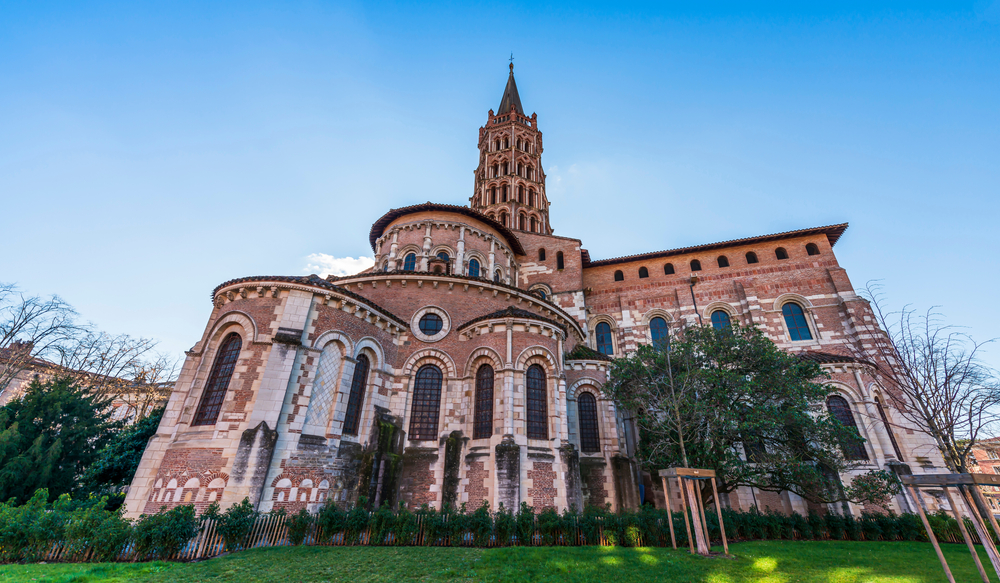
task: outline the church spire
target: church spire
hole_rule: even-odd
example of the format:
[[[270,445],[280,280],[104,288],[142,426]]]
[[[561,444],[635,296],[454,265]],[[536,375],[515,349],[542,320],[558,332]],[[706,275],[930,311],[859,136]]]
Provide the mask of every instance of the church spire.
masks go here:
[[[545,176],[540,158],[543,150],[542,133],[538,128],[537,114],[526,116],[523,111],[515,82],[511,62],[508,80],[498,112],[489,111],[486,125],[479,130],[479,164],[475,172],[475,188],[469,204],[472,208],[515,230],[550,236],[552,229],[549,220],[549,204],[545,188]]]
[[[502,115],[509,112],[513,109],[518,115],[524,115],[513,73],[513,64],[511,61],[509,76],[498,111],[497,115]]]

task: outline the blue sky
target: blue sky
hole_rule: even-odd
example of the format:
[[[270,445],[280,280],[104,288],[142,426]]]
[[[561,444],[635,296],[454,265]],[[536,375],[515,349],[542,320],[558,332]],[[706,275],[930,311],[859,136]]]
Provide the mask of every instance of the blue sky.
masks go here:
[[[247,275],[308,273],[325,259],[368,256],[367,230],[388,208],[426,201],[465,204],[472,191],[477,131],[501,97],[511,51],[523,106],[540,117],[553,225],[559,235],[580,237],[595,259],[848,221],[852,225],[835,249],[856,287],[880,279],[890,306],[940,307],[947,319],[982,340],[1000,335],[998,218],[1000,209],[1000,1],[961,3],[767,3],[748,8],[741,3],[453,3],[94,3],[5,2],[0,7],[0,206],[6,245],[0,260],[0,278],[39,294],[58,293],[102,329],[158,338],[163,349],[178,355],[198,340],[211,309],[210,291],[226,279]],[[987,357],[1000,368],[1000,347]]]

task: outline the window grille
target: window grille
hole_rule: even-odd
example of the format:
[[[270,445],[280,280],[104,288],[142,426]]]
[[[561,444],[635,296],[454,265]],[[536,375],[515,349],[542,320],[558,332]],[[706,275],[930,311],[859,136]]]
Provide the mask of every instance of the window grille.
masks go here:
[[[791,340],[795,341],[804,340],[812,340],[811,333],[802,307],[794,302],[788,302],[782,307],[782,311]]]
[[[715,310],[711,315],[711,322],[713,327],[718,330],[722,330],[731,327],[731,319],[729,314],[725,311],[720,309],[721,310]]]
[[[366,383],[370,364],[369,359],[363,354],[358,357],[354,370],[345,418],[343,433],[351,435],[357,435],[365,394]]]
[[[535,364],[529,367],[526,374],[527,412],[527,431],[529,439],[548,439],[547,426],[546,380],[544,371],[540,365]]]
[[[668,326],[664,318],[656,317],[651,319],[649,325],[651,338],[654,344],[658,344],[662,341],[666,341],[669,332]]]
[[[432,440],[437,439],[442,381],[442,374],[439,368],[433,365],[424,365],[417,372],[414,384],[413,405],[411,413],[410,432],[410,440]]]
[[[204,390],[201,402],[191,425],[211,425],[217,422],[226,393],[237,362],[242,345],[242,339],[237,333],[231,333],[225,338],[220,347]]]
[[[469,263],[468,275],[472,277],[480,277],[480,264],[478,260],[473,258]]]
[[[596,327],[596,332],[597,350],[602,354],[609,355],[613,355],[613,343],[611,329],[609,324],[605,322],[599,322]]]
[[[483,365],[478,368],[476,379],[475,413],[474,422],[473,439],[479,439],[487,438],[493,435],[493,400],[494,378],[494,369],[488,365]]]
[[[580,429],[580,443],[581,451],[585,453],[591,453],[600,451],[600,442],[596,399],[590,392],[583,392],[577,398]]]
[[[847,428],[858,429],[854,416],[847,401],[842,397],[835,395],[827,398],[827,407],[831,415]],[[846,459],[851,461],[868,460],[869,458],[866,450],[862,441],[859,438],[851,440],[851,442],[842,446],[842,450]]]
[[[414,253],[410,253],[405,256],[403,264],[403,271],[414,271],[416,266],[416,256]]]

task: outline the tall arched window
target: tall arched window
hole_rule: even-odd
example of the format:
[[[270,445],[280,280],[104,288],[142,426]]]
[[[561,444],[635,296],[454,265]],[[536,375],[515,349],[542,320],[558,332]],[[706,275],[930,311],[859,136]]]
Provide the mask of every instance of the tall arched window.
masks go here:
[[[672,263],[668,263],[664,265],[664,274],[666,275],[670,275],[675,273],[675,271],[674,267]]]
[[[533,364],[528,368],[526,375],[527,434],[529,439],[548,439],[547,424],[546,379],[545,372],[539,364]]]
[[[357,435],[365,395],[365,391],[370,363],[366,355],[362,354],[358,356],[353,375],[346,413],[345,416],[343,433],[350,435]]]
[[[488,365],[483,365],[478,368],[476,379],[475,408],[473,439],[481,439],[490,437],[493,433],[493,400],[494,378],[494,369]]]
[[[440,413],[440,403],[442,383],[442,372],[437,366],[428,364],[421,367],[418,371],[415,378],[410,428],[410,440],[436,440]]]
[[[538,252],[538,260],[541,261],[545,261],[546,257],[546,252],[544,248],[540,248]]]
[[[497,195],[496,188],[494,185],[490,190],[490,204],[496,204],[497,202]]]
[[[526,218],[524,214],[520,214],[519,217],[519,222],[518,229],[521,230],[526,230]]]
[[[649,276],[648,269],[644,266],[639,268],[638,273],[639,278],[648,278]]]
[[[730,265],[727,257],[725,256],[719,256],[717,260],[718,267],[723,268],[729,267]]]
[[[480,277],[480,262],[476,258],[470,259],[468,267],[468,275],[471,277]]]
[[[610,326],[607,322],[599,322],[595,328],[597,349],[601,354],[610,355],[614,353],[612,334]]]
[[[654,345],[666,341],[669,333],[669,328],[664,318],[656,317],[651,319],[649,323],[651,339]]]
[[[747,264],[754,264],[758,263],[758,259],[756,253],[751,251],[745,254]]]
[[[534,189],[529,189],[529,195],[528,199],[529,201],[529,205],[533,207],[537,206],[536,203],[535,193]],[[529,170],[530,172],[530,167]]]
[[[563,253],[564,252],[561,251],[557,252],[557,269],[561,270],[564,269],[564,258]]]
[[[593,453],[600,451],[600,442],[597,409],[597,404],[594,395],[588,392],[583,392],[577,398],[580,435],[580,448],[583,453]]]
[[[858,428],[854,417],[847,400],[838,395],[834,395],[827,398],[827,408],[831,415],[846,427],[851,428],[857,431]],[[860,439],[855,439],[848,443],[842,445],[842,451],[846,459],[852,461],[865,460],[869,459],[868,455],[863,443]]]
[[[403,271],[414,271],[416,266],[416,257],[415,253],[410,253],[405,256],[403,263]]]
[[[691,271],[699,271],[702,269],[700,261],[696,259],[695,259],[690,262],[690,267]]]
[[[502,278],[502,273],[499,269],[495,271],[493,281],[498,283],[501,282]]]
[[[614,281],[624,281],[624,277],[623,272],[622,270],[616,270],[614,273]]]
[[[816,255],[820,253],[818,246],[814,243],[808,243],[806,246],[807,254],[811,256]]]
[[[536,219],[534,216],[530,217],[530,231],[532,232],[536,232],[537,228],[537,223]]]
[[[201,402],[192,422],[192,425],[211,425],[216,423],[242,346],[242,340],[238,333],[230,333],[222,342],[218,351],[202,396]]]
[[[789,255],[788,257],[787,251],[784,248],[780,247],[776,249],[775,254],[777,259],[782,260],[788,259]]]
[[[509,226],[508,225],[508,216],[505,212],[500,215],[500,223],[505,227]]]
[[[712,312],[711,317],[711,322],[713,327],[718,330],[723,330],[731,327],[731,319],[729,314],[724,310],[719,309]]]
[[[508,185],[503,185],[502,188],[502,202],[507,202],[508,200]]]
[[[782,312],[791,340],[795,341],[802,340],[812,340],[812,338],[804,312],[803,308],[798,304],[793,302],[788,302],[782,306]]]
[[[524,186],[522,185],[518,185],[517,198],[518,202],[523,204],[524,202]]]

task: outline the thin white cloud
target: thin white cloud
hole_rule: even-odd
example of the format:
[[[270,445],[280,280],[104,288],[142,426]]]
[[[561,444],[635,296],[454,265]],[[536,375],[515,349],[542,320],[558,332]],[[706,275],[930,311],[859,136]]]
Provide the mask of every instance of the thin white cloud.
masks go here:
[[[314,273],[323,277],[330,275],[339,276],[343,276],[355,274],[368,268],[374,266],[374,258],[361,256],[357,258],[347,257],[338,258],[328,254],[320,253],[315,253],[307,256],[307,264],[304,269],[304,273]]]

